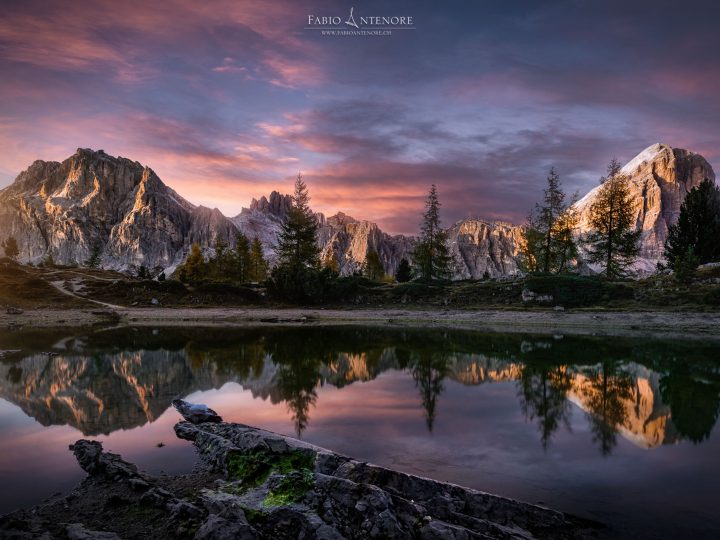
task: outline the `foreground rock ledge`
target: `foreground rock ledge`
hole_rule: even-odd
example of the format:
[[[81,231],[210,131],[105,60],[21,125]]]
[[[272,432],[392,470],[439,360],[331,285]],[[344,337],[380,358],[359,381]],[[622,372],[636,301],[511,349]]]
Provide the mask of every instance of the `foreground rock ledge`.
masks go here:
[[[26,511],[16,512],[0,519],[0,538],[98,538],[293,539],[362,539],[366,538],[471,539],[589,538],[598,536],[599,530],[594,524],[552,510],[367,464],[288,437],[240,424],[181,422],[174,427],[178,437],[192,441],[199,450],[205,469],[186,476],[152,478],[114,454],[103,451],[99,442],[80,440],[72,448],[79,464],[90,475],[70,494]]]

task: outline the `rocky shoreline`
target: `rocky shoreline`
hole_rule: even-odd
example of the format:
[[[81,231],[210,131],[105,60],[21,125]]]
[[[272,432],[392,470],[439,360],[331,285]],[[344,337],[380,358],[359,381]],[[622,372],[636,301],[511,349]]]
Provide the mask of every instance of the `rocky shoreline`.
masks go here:
[[[8,329],[107,326],[140,326],[167,327],[188,325],[208,326],[321,325],[363,325],[444,327],[497,332],[607,336],[720,339],[720,312],[620,311],[596,310],[494,310],[358,308],[354,309],[294,308],[152,308],[119,308],[112,308],[55,310],[51,309],[27,310],[18,314],[0,311],[0,326]]]
[[[195,424],[185,421],[174,426],[178,437],[194,442],[203,464],[189,475],[153,478],[117,455],[103,451],[100,442],[80,440],[70,448],[88,476],[72,493],[52,499],[32,509],[18,511],[0,518],[0,537],[9,539],[54,538],[112,540],[123,538],[266,539],[362,539],[369,538],[466,539],[485,538],[518,539],[546,538],[561,539],[600,537],[602,526],[550,509],[378,467],[290,438],[241,424],[207,422]]]

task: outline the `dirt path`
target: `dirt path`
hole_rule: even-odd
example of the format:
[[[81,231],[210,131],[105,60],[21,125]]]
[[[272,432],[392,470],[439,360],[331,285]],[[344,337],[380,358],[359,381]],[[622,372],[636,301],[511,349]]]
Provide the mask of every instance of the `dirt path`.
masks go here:
[[[60,292],[68,296],[73,297],[82,301],[88,302],[108,308],[116,310],[121,310],[125,307],[114,304],[93,300],[89,298],[79,295],[72,291],[66,289],[64,285],[66,281],[47,281]]]

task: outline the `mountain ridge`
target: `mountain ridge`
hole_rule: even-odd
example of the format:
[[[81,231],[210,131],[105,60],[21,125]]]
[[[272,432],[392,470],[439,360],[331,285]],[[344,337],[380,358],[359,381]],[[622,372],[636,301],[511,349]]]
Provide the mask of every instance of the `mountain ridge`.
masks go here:
[[[224,236],[233,244],[236,233],[240,231],[250,238],[259,237],[270,262],[275,260],[274,248],[291,204],[291,197],[276,191],[256,199],[234,217],[226,217],[217,209],[194,205],[164,183],[152,169],[128,158],[109,156],[103,150],[79,149],[63,162],[37,160],[17,176],[14,183],[0,191],[0,237],[15,236],[20,246],[20,259],[25,262],[39,262],[50,253],[57,263],[83,263],[98,246],[101,250],[101,265],[106,268],[127,271],[143,266],[172,272],[184,259],[193,243],[198,242],[210,255],[216,236]],[[699,154],[657,143],[641,152],[622,169],[630,178],[638,228],[642,231],[641,258],[636,266],[639,271],[650,272],[661,258],[668,227],[678,218],[680,205],[686,194],[706,177],[715,181],[715,175],[709,163]],[[522,241],[522,226],[473,218],[460,220],[447,228],[450,252],[454,263],[454,278],[510,277],[520,271],[517,258]],[[317,212],[322,260],[334,259],[341,274],[352,274],[362,267],[369,249],[377,251],[387,273],[394,274],[402,258],[410,259],[416,237],[388,234],[372,221],[356,219],[340,211],[329,217]],[[597,187],[576,203],[580,218],[579,233],[587,232],[590,207],[597,192]]]

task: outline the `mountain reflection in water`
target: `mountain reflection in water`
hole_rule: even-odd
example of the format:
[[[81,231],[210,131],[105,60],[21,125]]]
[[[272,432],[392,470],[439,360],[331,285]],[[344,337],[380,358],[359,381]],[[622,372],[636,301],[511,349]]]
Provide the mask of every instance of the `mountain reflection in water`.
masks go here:
[[[573,403],[587,414],[593,442],[603,455],[611,454],[620,436],[645,449],[685,440],[700,444],[709,436],[720,411],[719,345],[597,338],[536,337],[443,331],[305,327],[293,328],[172,330],[126,329],[97,332],[73,337],[7,335],[0,338],[0,349],[20,349],[0,361],[0,396],[45,426],[71,425],[90,437],[152,423],[169,407],[172,399],[200,390],[218,389],[229,382],[238,383],[255,397],[286,404],[298,436],[309,426],[318,398],[318,388],[329,384],[339,389],[359,381],[370,381],[391,370],[409,373],[417,387],[417,407],[432,432],[447,380],[471,386],[511,381],[516,387],[519,406],[526,419],[536,425],[540,444],[547,450],[559,428],[568,428]]]

